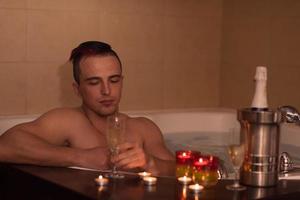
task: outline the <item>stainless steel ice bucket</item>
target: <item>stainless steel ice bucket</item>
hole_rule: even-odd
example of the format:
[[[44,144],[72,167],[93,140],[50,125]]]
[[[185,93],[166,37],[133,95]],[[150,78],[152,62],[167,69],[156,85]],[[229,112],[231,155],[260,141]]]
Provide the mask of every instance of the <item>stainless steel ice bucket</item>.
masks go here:
[[[245,146],[245,155],[243,165],[241,169],[241,175],[240,179],[241,183],[246,185],[253,186],[260,186],[264,187],[277,185],[278,179],[278,166],[279,148],[280,130],[279,125],[281,121],[281,112],[269,110],[265,111],[253,110],[250,108],[246,108],[238,110],[238,119],[241,125],[241,141]]]

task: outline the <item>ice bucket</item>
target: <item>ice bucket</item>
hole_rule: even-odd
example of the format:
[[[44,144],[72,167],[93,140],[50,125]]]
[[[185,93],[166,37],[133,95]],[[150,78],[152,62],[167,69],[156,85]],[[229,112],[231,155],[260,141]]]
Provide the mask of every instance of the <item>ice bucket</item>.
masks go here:
[[[246,108],[238,110],[238,119],[241,125],[241,141],[245,147],[245,155],[243,165],[241,168],[241,173],[240,182],[245,185],[252,186],[264,187],[271,186],[275,186],[278,181],[278,166],[279,148],[280,130],[279,126],[282,119],[281,113],[277,111],[267,110],[256,110],[249,108]]]

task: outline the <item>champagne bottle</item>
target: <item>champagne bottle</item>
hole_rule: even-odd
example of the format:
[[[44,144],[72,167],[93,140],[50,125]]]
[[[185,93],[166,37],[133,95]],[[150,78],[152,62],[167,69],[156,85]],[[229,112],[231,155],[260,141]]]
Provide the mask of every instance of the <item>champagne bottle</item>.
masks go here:
[[[257,66],[255,75],[254,79],[255,83],[255,91],[251,107],[252,110],[259,111],[266,111],[268,110],[267,95],[267,68],[264,66]]]

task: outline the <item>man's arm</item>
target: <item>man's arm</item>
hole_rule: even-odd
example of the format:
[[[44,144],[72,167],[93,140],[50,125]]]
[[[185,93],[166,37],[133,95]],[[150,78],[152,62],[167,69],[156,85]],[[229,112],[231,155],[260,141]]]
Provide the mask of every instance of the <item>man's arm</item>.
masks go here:
[[[35,121],[18,125],[10,129],[0,136],[0,161],[5,162],[22,163],[51,166],[75,166],[100,169],[106,168],[107,158],[107,149],[102,147],[97,147],[85,149],[70,147],[67,144],[68,135],[62,132],[65,132],[64,128],[58,128],[64,126],[51,118],[56,116],[52,114],[44,116]],[[54,126],[50,124],[56,124]]]
[[[11,131],[13,132],[8,131],[0,137],[0,161],[4,162],[17,163],[33,164],[37,165],[50,166],[63,166],[61,167],[75,166],[91,168],[98,168],[96,169],[106,168],[106,159],[99,159],[104,152],[102,148],[84,149],[72,148],[64,146],[55,145],[51,144],[32,134],[21,130]],[[102,156],[105,158],[108,156],[104,155]]]

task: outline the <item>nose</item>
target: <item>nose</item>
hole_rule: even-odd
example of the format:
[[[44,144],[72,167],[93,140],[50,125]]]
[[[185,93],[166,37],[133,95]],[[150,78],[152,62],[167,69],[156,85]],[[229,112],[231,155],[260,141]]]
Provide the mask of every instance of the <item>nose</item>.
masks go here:
[[[110,84],[106,82],[107,83],[103,83],[101,89],[101,94],[104,95],[109,95],[110,93]]]

